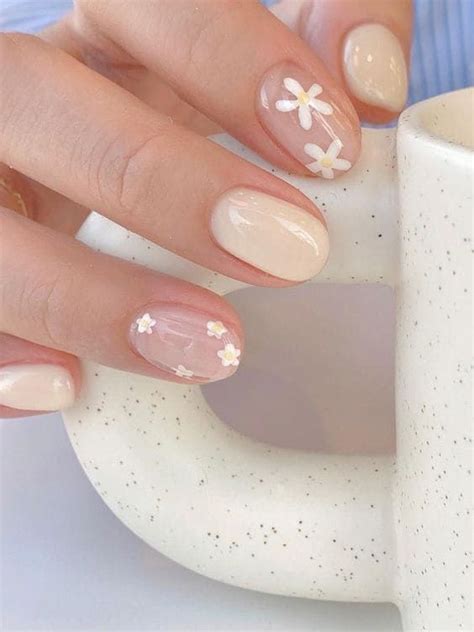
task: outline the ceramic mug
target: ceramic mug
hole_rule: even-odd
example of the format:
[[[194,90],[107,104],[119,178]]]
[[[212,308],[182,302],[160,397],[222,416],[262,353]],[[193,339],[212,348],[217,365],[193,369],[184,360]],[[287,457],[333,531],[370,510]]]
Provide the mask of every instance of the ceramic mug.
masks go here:
[[[473,90],[465,90],[434,98],[409,108],[401,117],[398,130],[364,130],[362,158],[349,173],[333,181],[281,175],[324,208],[331,238],[331,259],[315,282],[382,283],[395,288],[397,308],[396,359],[396,456],[330,455],[278,448],[251,440],[226,426],[208,406],[198,385],[179,385],[85,363],[85,384],[81,400],[63,415],[72,444],[90,480],[109,507],[137,535],[164,554],[191,569],[218,580],[256,590],[310,598],[355,601],[392,601],[400,607],[405,630],[469,630],[471,601],[471,445],[469,368],[471,328],[469,263],[474,162]],[[186,279],[223,295],[243,285],[194,265],[93,213],[77,236],[92,247]],[[261,160],[229,137],[221,136],[216,141],[267,169]]]

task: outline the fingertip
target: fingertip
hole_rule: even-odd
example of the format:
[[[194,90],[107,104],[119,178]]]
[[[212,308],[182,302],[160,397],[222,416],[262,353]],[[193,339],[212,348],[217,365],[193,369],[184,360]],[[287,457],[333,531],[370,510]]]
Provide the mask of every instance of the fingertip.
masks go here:
[[[73,405],[81,387],[81,374],[79,362],[75,356],[39,345],[10,335],[1,334],[0,370],[0,416],[7,418],[31,416],[64,409]]]
[[[392,0],[385,2],[378,0],[360,0],[354,3],[343,0],[319,0],[312,3],[300,3],[300,16],[305,16],[296,23],[301,35],[319,56],[350,98],[361,120],[373,123],[387,123],[395,119],[404,108],[407,97],[412,25],[412,5],[410,0]]]
[[[406,102],[408,90],[408,77],[407,64],[402,44],[396,34],[385,25],[377,23],[368,23],[355,26],[345,36],[342,46],[342,59],[344,79],[350,94],[359,102],[359,113],[369,120],[376,122],[386,122],[396,117],[403,108]]]

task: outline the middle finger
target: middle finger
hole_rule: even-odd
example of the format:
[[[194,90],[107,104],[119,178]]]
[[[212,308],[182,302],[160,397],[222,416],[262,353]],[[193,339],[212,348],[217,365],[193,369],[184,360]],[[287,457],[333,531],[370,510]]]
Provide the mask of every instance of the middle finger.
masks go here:
[[[82,13],[76,24],[85,24],[84,35],[86,39],[100,32],[99,40],[92,42],[92,48],[102,48],[108,57],[124,62],[124,50],[133,59],[160,75],[182,98],[271,162],[297,173],[322,175],[330,178],[349,168],[357,159],[360,148],[360,129],[358,117],[348,97],[308,45],[278,20],[256,0],[201,0],[197,3],[184,0],[143,0],[131,9],[129,0],[116,0],[112,3],[92,0],[79,0],[78,5]],[[322,154],[326,154],[325,163],[333,158],[338,154],[332,169],[318,168]]]

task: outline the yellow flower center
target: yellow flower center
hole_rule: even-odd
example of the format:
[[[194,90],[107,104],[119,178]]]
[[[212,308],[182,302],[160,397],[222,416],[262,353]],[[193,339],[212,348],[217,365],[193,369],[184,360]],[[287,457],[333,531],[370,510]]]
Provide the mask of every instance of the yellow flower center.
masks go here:
[[[225,359],[229,361],[234,359],[234,353],[231,351],[225,351],[224,355]]]
[[[304,91],[301,91],[298,95],[297,99],[299,104],[302,105],[306,105],[309,103],[310,99],[309,95]]]
[[[333,163],[332,159],[326,156],[321,160],[321,165],[324,167],[329,168],[331,167]]]

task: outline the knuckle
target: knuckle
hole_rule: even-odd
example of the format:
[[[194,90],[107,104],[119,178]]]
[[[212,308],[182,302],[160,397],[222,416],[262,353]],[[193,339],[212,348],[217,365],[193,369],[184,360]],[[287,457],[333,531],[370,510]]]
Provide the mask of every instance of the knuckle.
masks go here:
[[[2,283],[2,292],[5,302],[8,301],[8,312],[11,316],[7,320],[5,329],[14,335],[18,335],[29,338],[28,332],[34,331],[40,338],[42,344],[58,348],[62,348],[69,337],[70,332],[68,331],[71,320],[67,315],[67,298],[70,294],[71,283],[62,275],[58,275],[42,282],[26,277],[19,283],[17,278],[14,283],[6,280]]]
[[[31,290],[28,303],[35,305],[38,304],[37,315],[41,326],[48,338],[50,346],[62,347],[65,341],[70,339],[67,323],[71,323],[71,319],[67,318],[65,312],[65,306],[69,304],[67,297],[71,295],[71,283],[65,275],[60,274],[41,285],[38,285]]]
[[[59,348],[66,346],[76,325],[77,301],[77,277],[74,270],[74,264],[58,258],[53,265],[41,264],[41,254],[39,263],[34,264],[24,244],[28,239],[28,229],[25,233],[26,223],[9,210],[0,208],[0,329],[7,333]]]
[[[222,11],[217,10],[207,17],[207,19],[195,20],[188,28],[189,35],[186,44],[182,49],[182,54],[185,58],[184,63],[182,67],[188,69],[188,73],[194,74],[197,68],[202,68],[204,64],[207,66],[209,59],[219,59],[219,52],[224,44],[223,32],[219,28],[219,24],[223,18]]]
[[[235,0],[231,2],[212,3],[212,11],[204,11],[199,15],[191,14],[186,18],[190,21],[185,25],[188,36],[180,48],[179,54],[183,56],[181,65],[186,75],[192,79],[196,78],[196,72],[203,68],[219,67],[219,60],[228,58],[229,48],[232,44],[232,35],[238,28],[240,24],[245,30],[254,20],[254,12],[259,3],[252,0]],[[175,56],[177,51],[172,51]]]
[[[37,331],[41,331],[46,338],[47,344],[51,346],[60,347],[64,339],[64,332],[60,332],[59,322],[67,322],[68,319],[63,319],[64,298],[66,294],[64,286],[64,279],[59,275],[42,283],[26,282],[20,290],[18,298],[18,312],[20,319],[27,321],[29,313],[36,323]]]
[[[125,149],[120,139],[108,144],[101,157],[97,162],[95,177],[100,197],[109,205],[113,205],[116,211],[127,216],[127,222],[135,216],[139,216],[141,224],[145,215],[143,211],[149,208],[152,188],[162,151],[162,135],[157,133],[148,133]]]

